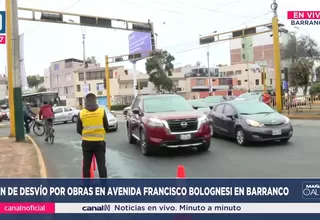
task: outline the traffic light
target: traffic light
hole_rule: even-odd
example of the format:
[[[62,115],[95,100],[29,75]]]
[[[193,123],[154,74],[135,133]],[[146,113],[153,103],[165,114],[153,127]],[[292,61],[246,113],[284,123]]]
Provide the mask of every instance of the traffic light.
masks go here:
[[[114,59],[115,62],[119,62],[123,61],[123,57],[118,57]]]
[[[138,23],[136,24],[132,24],[132,30],[139,31],[145,31],[150,32],[152,31],[152,27],[151,23],[146,24],[140,23],[140,24]]]
[[[200,38],[199,42],[201,46],[202,45],[207,44],[215,42],[215,36],[210,36],[208,37],[204,37]]]
[[[149,53],[151,54],[148,55],[153,56],[161,56],[163,51],[161,50],[155,50]]]
[[[63,22],[63,16],[62,14],[46,13],[42,12],[41,14],[41,18],[40,18],[41,20],[54,21]]]
[[[104,87],[106,90],[106,78],[103,79]]]
[[[135,87],[136,90],[139,90],[139,88],[137,84]],[[140,90],[144,89],[142,88],[144,87],[140,85]]]

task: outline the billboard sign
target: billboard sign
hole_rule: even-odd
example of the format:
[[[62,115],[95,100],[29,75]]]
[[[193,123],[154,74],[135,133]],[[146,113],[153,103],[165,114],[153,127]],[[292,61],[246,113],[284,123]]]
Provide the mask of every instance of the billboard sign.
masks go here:
[[[150,33],[142,32],[134,32],[129,35],[129,54],[134,54],[143,52],[150,51],[152,50],[151,35]],[[149,55],[147,54],[142,54],[142,58],[143,58]]]

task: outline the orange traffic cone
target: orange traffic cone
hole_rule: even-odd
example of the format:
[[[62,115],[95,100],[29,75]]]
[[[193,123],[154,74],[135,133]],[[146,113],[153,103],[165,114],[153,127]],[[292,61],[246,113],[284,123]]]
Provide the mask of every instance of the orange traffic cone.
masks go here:
[[[186,174],[185,169],[183,165],[178,165],[177,170],[177,176],[175,177],[180,178],[186,178]]]
[[[177,169],[177,173],[176,177],[179,178],[186,178],[186,176],[185,167],[182,165],[178,165]],[[174,216],[174,220],[190,220],[192,219],[190,215],[186,214],[179,214],[181,213],[177,214]]]
[[[96,169],[96,162],[95,155],[93,155],[92,162],[90,168],[90,178],[94,178],[94,172]],[[82,161],[82,168],[84,164],[84,161]],[[83,179],[84,177],[83,172],[82,174]]]

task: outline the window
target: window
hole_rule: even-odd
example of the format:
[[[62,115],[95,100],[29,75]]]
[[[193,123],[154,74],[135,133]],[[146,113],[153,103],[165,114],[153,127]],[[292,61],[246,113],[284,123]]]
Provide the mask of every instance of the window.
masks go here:
[[[235,115],[235,112],[232,106],[230,105],[225,105],[224,112],[225,115]]]
[[[77,85],[77,92],[80,92],[81,90],[81,85]]]
[[[163,96],[153,97],[147,98],[147,96],[144,100],[144,108],[145,112],[150,113],[171,112],[191,111],[194,109],[193,108],[183,97],[179,96],[169,96],[165,95]]]
[[[229,85],[229,83],[227,82],[229,82],[227,78],[219,78],[219,85]]]
[[[242,73],[242,71],[240,70],[236,70],[235,73],[235,75],[241,75]]]
[[[196,82],[196,86],[204,86],[205,84],[205,80],[203,79],[197,79]]]
[[[274,109],[267,105],[262,102],[250,102],[250,108],[248,108],[248,104],[247,102],[243,102],[239,101],[234,103],[235,107],[241,115],[242,114],[251,115],[262,113],[262,112],[268,114],[266,113],[271,113],[275,112]]]
[[[54,114],[61,113],[63,112],[61,107],[59,108],[55,108],[54,110]]]
[[[233,71],[227,71],[227,76],[231,76],[235,74],[234,73]]]
[[[246,59],[246,58],[245,54],[242,54],[242,58],[245,59]]]
[[[238,80],[238,85],[241,85],[241,80]]]
[[[60,70],[59,69],[59,64],[54,64],[54,71]]]
[[[270,79],[270,85],[272,85],[272,79]]]
[[[99,91],[103,91],[104,89],[104,83],[97,83],[96,86],[96,90]]]
[[[73,67],[73,63],[71,62],[65,62],[65,68],[72,68]]]
[[[88,91],[91,91],[91,84],[88,84]]]
[[[215,112],[219,113],[223,113],[224,108],[224,104],[220,104],[222,105],[217,105],[215,108]]]
[[[83,81],[84,79],[84,74],[83,73],[79,73],[78,75],[78,79],[79,81]]]
[[[66,81],[71,81],[71,73],[67,73],[66,76]]]
[[[255,85],[259,85],[259,79],[256,79],[255,81]]]
[[[68,94],[68,87],[65,87],[64,89],[64,93],[67,94]]]
[[[140,82],[140,86],[144,88],[147,88],[148,86],[148,82]]]
[[[74,111],[69,107],[64,107],[64,112],[69,112]]]
[[[60,79],[59,76],[55,76],[55,82],[58,83],[59,83]]]

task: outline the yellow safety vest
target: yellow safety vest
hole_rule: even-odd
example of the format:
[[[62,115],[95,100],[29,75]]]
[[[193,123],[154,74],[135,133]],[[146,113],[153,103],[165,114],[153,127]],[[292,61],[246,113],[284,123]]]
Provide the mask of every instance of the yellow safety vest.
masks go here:
[[[89,141],[104,141],[106,133],[106,132],[103,125],[103,119],[105,112],[103,108],[99,108],[95,111],[89,111],[86,109],[81,110],[80,115],[80,119],[82,123],[83,127],[82,134],[82,140]]]

